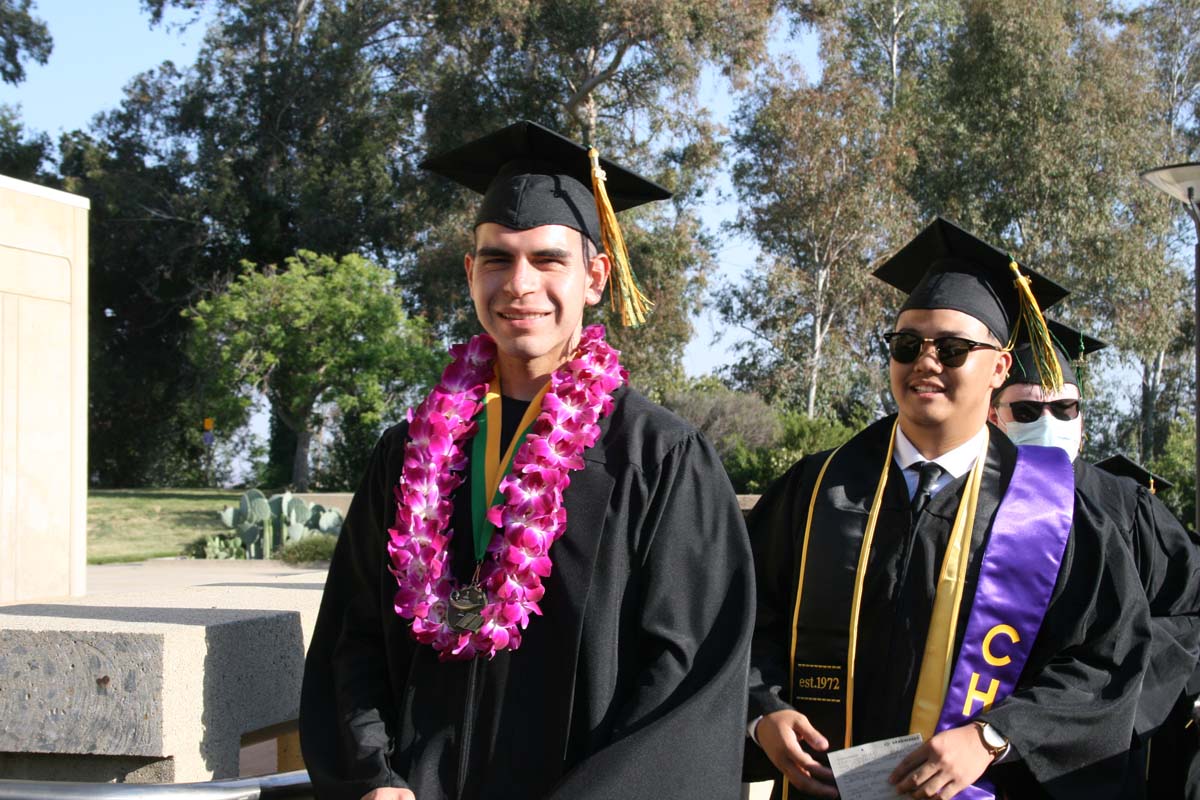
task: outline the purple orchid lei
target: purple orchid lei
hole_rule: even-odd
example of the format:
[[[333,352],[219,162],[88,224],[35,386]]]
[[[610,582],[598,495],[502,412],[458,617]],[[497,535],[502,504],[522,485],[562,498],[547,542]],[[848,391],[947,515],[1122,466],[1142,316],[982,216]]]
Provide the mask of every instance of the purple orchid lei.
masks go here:
[[[492,337],[482,334],[451,348],[452,361],[429,396],[409,416],[409,435],[401,477],[395,489],[397,504],[395,526],[389,530],[390,569],[398,584],[393,606],[397,614],[412,621],[413,638],[438,650],[440,660],[468,660],[484,653],[490,659],[500,650],[518,648],[531,614],[542,614],[538,603],[545,591],[541,580],[551,574],[550,546],[564,533],[567,522],[562,493],[570,483],[569,471],[584,468],[582,453],[594,443],[600,432],[598,421],[613,409],[612,392],[629,377],[619,362],[619,353],[605,342],[603,325],[585,327],[575,356],[553,373],[532,431],[516,451],[511,472],[499,482],[504,501],[489,508],[486,517],[501,533],[492,537],[479,577],[488,601],[481,612],[485,622],[476,633],[453,630],[448,621],[448,598],[458,586],[450,571],[448,545],[455,533],[448,529],[453,512],[451,494],[462,482],[467,460],[464,447],[478,429],[474,419],[481,409],[493,371],[496,347]]]

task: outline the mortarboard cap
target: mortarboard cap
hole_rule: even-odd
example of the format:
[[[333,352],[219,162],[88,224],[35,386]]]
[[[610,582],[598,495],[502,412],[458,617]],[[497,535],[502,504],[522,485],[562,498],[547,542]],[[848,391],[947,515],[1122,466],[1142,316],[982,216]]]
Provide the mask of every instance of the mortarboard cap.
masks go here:
[[[1010,256],[941,217],[937,217],[913,239],[874,271],[874,276],[906,293],[908,297],[900,309],[952,309],[968,314],[983,323],[1000,342],[1011,348],[1019,334],[1042,344],[1035,350],[1044,386],[1057,390],[1062,384],[1040,309],[1051,307],[1070,293],[1064,287],[1024,266],[1019,267]]]
[[[1047,319],[1046,323],[1053,345],[1054,352],[1063,375],[1063,382],[1080,386],[1079,377],[1075,367],[1082,362],[1085,356],[1108,347],[1107,343],[1084,333],[1056,320]],[[1003,387],[1020,383],[1040,383],[1033,348],[1024,336],[1020,336],[1018,342],[1012,351],[1013,365]]]
[[[584,234],[613,258],[613,302],[626,322],[641,322],[650,305],[633,280],[615,212],[671,197],[671,193],[663,187],[609,161],[599,158],[595,150],[586,148],[535,122],[521,121],[423,161],[419,166],[484,195],[475,218],[475,226],[491,221],[518,231],[546,225],[564,225]]]
[[[1097,462],[1095,466],[1117,476],[1129,477],[1139,484],[1149,489],[1154,494],[1158,489],[1167,490],[1173,487],[1173,483],[1160,476],[1154,474],[1126,456],[1118,454]]]

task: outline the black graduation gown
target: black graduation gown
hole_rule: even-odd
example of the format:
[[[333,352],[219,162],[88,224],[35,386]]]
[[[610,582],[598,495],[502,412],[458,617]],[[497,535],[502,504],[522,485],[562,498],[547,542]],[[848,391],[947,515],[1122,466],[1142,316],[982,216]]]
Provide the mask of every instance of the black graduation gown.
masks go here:
[[[439,662],[435,651],[412,640],[408,623],[393,612],[394,579],[387,569],[386,543],[395,512],[393,492],[401,470],[407,427],[402,423],[384,434],[348,513],[334,556],[306,664],[299,721],[303,754],[319,798],[357,799],[376,786],[409,787],[419,800],[450,798],[734,798],[739,794],[748,656],[753,610],[753,569],[744,524],[731,486],[714,451],[693,428],[633,391],[621,389],[596,445],[585,453],[586,467],[573,473],[565,497],[568,531],[552,546],[553,572],[544,582],[543,615],[532,618],[519,651],[502,651],[493,661]],[[455,527],[470,535],[464,522],[468,484],[455,493]],[[455,574],[464,567],[455,537]]]
[[[1076,488],[1082,502],[1097,515],[1106,515],[1119,530],[1129,547],[1149,604],[1152,638],[1150,657],[1140,699],[1135,731],[1140,735],[1147,735],[1163,724],[1195,669],[1200,652],[1200,549],[1180,523],[1154,495],[1131,479],[1114,475],[1076,458],[1075,465]]]
[[[1127,769],[1127,756],[1149,638],[1146,602],[1130,557],[1115,530],[1082,502],[1077,492],[1072,528],[1051,602],[1016,691],[978,718],[988,720],[1011,741],[1016,755],[988,772],[1011,797],[1114,797]],[[965,475],[950,483],[935,496],[913,530],[911,508],[902,471],[892,461],[868,566],[859,627],[853,741],[857,744],[906,734],[942,557],[965,484]],[[748,520],[756,566],[758,606],[751,661],[749,719],[789,707],[786,703],[792,615],[809,500],[827,452],[802,459],[764,494]],[[831,463],[822,490],[834,492],[834,503],[864,528],[886,453],[894,416],[872,425],[848,442]],[[986,459],[957,638],[961,641],[987,535],[1015,465],[1016,447],[993,427]],[[780,777],[756,746],[747,755],[747,779],[759,780]]]
[[[1189,729],[1191,700],[1185,689],[1200,656],[1200,549],[1185,528],[1148,489],[1127,477],[1117,476],[1076,458],[1075,469],[1077,490],[1085,503],[1094,506],[1098,514],[1106,514],[1117,527],[1129,547],[1149,603],[1152,637],[1150,655],[1135,722],[1139,758],[1147,761],[1138,772],[1137,783],[1146,785],[1146,796],[1155,798],[1182,797],[1190,760],[1196,750],[1195,729]]]

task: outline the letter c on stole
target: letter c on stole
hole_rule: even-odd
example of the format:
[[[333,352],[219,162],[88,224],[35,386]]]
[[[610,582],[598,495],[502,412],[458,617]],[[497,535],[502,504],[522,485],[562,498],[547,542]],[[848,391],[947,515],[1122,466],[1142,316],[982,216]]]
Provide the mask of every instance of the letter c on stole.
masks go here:
[[[997,636],[1003,634],[1013,643],[1020,642],[1020,637],[1016,629],[1006,624],[1000,624],[992,627],[984,637],[982,645],[982,653],[987,663],[993,666],[1002,667],[1011,663],[1011,657],[1007,655],[993,656],[991,648],[992,640]]]

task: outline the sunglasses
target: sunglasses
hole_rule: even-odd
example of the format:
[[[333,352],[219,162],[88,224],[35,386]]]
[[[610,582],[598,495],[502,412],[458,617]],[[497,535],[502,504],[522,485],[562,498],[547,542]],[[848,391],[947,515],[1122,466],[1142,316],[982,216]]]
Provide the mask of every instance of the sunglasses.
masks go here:
[[[1062,399],[1060,400],[1042,402],[1029,400],[1015,401],[1008,403],[999,403],[998,406],[1010,408],[1014,421],[1025,423],[1034,422],[1042,416],[1044,409],[1049,408],[1053,417],[1061,421],[1069,421],[1077,418],[1080,411],[1080,401],[1076,399]]]
[[[910,332],[891,332],[883,336],[888,345],[891,358],[902,365],[914,362],[919,357],[925,343],[932,342],[938,359],[945,367],[962,367],[971,351],[982,348],[997,350],[1003,350],[1000,346],[955,336],[948,336],[933,338],[925,338]]]

